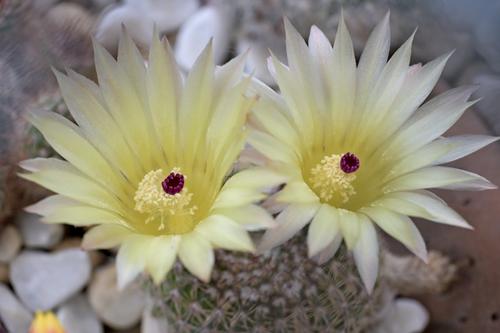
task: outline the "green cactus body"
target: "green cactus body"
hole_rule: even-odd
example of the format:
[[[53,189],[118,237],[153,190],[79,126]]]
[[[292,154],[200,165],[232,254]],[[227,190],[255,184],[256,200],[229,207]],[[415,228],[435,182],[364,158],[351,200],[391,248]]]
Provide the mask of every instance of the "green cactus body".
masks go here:
[[[376,323],[387,303],[392,300],[392,293],[385,287],[383,282],[379,283],[372,295],[367,294],[358,275],[353,260],[342,247],[336,256],[326,264],[320,265],[307,257],[305,237],[301,236],[262,256],[216,251],[216,263],[210,283],[202,283],[179,265],[170,273],[166,281],[156,287],[149,281],[147,285],[155,303],[153,315],[166,317],[174,332],[363,332]]]

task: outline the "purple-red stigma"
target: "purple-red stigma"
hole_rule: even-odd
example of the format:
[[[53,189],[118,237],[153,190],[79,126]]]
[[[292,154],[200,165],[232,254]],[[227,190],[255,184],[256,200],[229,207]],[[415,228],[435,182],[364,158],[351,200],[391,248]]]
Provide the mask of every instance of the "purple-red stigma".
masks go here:
[[[360,165],[360,160],[355,154],[348,152],[343,155],[342,156],[340,162],[340,167],[344,173],[352,173],[359,169]]]
[[[184,184],[185,180],[183,175],[179,173],[177,173],[171,172],[163,181],[161,184],[163,189],[166,193],[170,195],[174,195],[182,191]]]

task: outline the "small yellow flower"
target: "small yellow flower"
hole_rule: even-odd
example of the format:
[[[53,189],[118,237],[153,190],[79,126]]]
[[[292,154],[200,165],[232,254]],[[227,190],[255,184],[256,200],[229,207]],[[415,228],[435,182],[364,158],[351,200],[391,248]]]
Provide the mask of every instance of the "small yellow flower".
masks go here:
[[[85,249],[120,247],[117,257],[118,283],[123,287],[145,269],[157,283],[163,279],[178,256],[187,269],[205,282],[209,279],[214,260],[213,247],[243,251],[254,251],[254,246],[247,230],[264,229],[275,223],[265,210],[253,204],[266,196],[261,190],[267,185],[283,181],[283,177],[262,169],[250,169],[229,176],[247,137],[246,120],[248,111],[256,99],[245,96],[251,78],[242,79],[244,55],[220,67],[214,68],[211,44],[207,46],[186,78],[182,76],[168,45],[155,37],[150,52],[147,67],[129,36],[125,33],[121,39],[117,61],[100,46],[95,44],[95,62],[99,85],[71,71],[66,75],[56,72],[61,90],[75,123],[55,113],[38,112],[31,115],[30,120],[42,133],[46,139],[65,160],[54,158],[37,158],[21,162],[21,167],[27,171],[22,177],[37,183],[57,193],[28,208],[28,211],[42,215],[46,223],[68,223],[78,226],[98,225],[86,233],[82,244]]]
[[[55,315],[51,312],[36,312],[35,317],[32,323],[30,328],[29,333],[66,333],[66,332]]]
[[[426,188],[437,188],[483,190],[496,187],[482,177],[466,171],[438,165],[459,159],[498,139],[485,136],[473,136],[441,137],[473,102],[467,101],[473,91],[470,87],[455,89],[434,98],[422,105],[437,81],[449,56],[445,55],[423,66],[410,67],[410,54],[413,36],[396,51],[388,61],[390,35],[388,14],[371,35],[357,65],[350,36],[343,20],[340,22],[333,47],[321,31],[313,26],[307,45],[290,23],[285,20],[288,66],[271,57],[269,67],[279,86],[280,95],[256,80],[251,89],[262,97],[253,112],[255,129],[250,136],[250,144],[269,159],[269,169],[277,170],[288,178],[286,187],[275,197],[281,208],[285,207],[277,218],[278,227],[267,230],[259,246],[261,252],[284,242],[310,222],[307,241],[310,256],[328,257],[333,255],[343,239],[352,251],[359,271],[368,291],[372,291],[378,272],[378,244],[374,223],[424,260],[427,255],[425,243],[409,216],[425,218],[436,222],[470,228],[466,221]]]

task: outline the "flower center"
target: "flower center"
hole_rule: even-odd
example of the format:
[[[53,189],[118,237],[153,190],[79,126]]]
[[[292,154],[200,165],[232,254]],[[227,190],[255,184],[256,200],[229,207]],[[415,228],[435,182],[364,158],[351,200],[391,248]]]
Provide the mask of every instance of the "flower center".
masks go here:
[[[187,187],[184,187],[186,178],[187,177],[180,173],[180,168],[174,168],[165,179],[163,169],[151,171],[145,175],[139,184],[134,197],[135,203],[135,210],[141,213],[150,214],[145,223],[147,224],[153,221],[158,222],[158,230],[163,230],[169,218],[176,216],[187,215],[194,215],[198,206],[190,206],[193,194],[189,192]]]
[[[324,157],[311,171],[311,175],[310,180],[312,187],[323,202],[329,202],[333,200],[340,201],[343,205],[349,201],[350,197],[356,194],[356,192],[352,184],[356,177],[353,173],[359,168],[360,164],[359,160],[353,153],[348,153],[341,155],[334,154]]]
[[[355,155],[349,152],[347,152],[341,157],[340,164],[340,168],[346,173],[352,173],[359,169],[360,165],[360,163],[359,158]]]
[[[174,195],[181,192],[184,186],[184,182],[185,178],[183,174],[172,172],[163,180],[161,184],[164,191],[166,193],[170,195]]]

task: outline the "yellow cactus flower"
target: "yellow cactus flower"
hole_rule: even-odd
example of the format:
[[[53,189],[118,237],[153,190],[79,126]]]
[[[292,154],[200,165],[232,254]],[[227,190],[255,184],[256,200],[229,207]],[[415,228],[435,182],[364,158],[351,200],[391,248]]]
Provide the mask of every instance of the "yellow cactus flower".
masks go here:
[[[117,258],[118,283],[122,287],[143,271],[147,271],[158,284],[163,279],[178,256],[187,269],[205,282],[209,279],[214,260],[213,248],[254,252],[254,245],[247,231],[271,227],[274,222],[265,210],[253,204],[266,196],[261,189],[269,183],[281,181],[279,176],[262,169],[250,169],[231,175],[233,165],[243,148],[248,133],[245,124],[248,112],[255,99],[244,95],[252,79],[242,79],[244,56],[234,59],[223,66],[215,68],[211,43],[203,51],[192,70],[184,80],[167,43],[155,36],[146,66],[131,38],[124,32],[120,42],[117,61],[100,46],[95,44],[95,62],[99,85],[70,70],[67,75],[56,72],[62,94],[76,123],[52,112],[37,112],[30,115],[30,120],[65,160],[54,158],[39,158],[23,161],[20,167],[29,172],[19,175],[57,193],[27,208],[29,212],[40,214],[46,223],[68,223],[77,226],[97,225],[84,234],[83,249],[99,249],[120,246]]]
[[[32,323],[30,328],[29,333],[66,333],[66,332],[57,318],[52,312],[36,312],[35,317]]]
[[[473,102],[467,101],[473,91],[470,87],[454,89],[436,97],[421,105],[430,93],[439,77],[449,55],[442,56],[422,66],[410,67],[412,35],[388,60],[390,36],[388,15],[373,31],[357,65],[350,36],[342,18],[333,47],[319,29],[312,27],[307,45],[290,23],[285,20],[288,67],[272,56],[269,62],[269,68],[279,87],[281,96],[256,80],[251,88],[262,97],[254,109],[252,122],[256,129],[249,136],[250,144],[269,159],[269,169],[278,171],[288,178],[287,184],[274,200],[283,208],[277,219],[278,227],[268,230],[263,237],[258,249],[264,251],[284,242],[310,222],[307,239],[309,255],[327,258],[334,254],[343,239],[353,253],[360,274],[368,291],[372,291],[378,272],[378,244],[374,223],[425,261],[427,255],[425,244],[419,232],[409,217],[420,217],[440,223],[469,228],[469,224],[435,195],[425,189],[432,188],[479,190],[495,188],[492,184],[478,175],[454,168],[438,165],[459,159],[498,139],[493,137],[468,135],[444,138],[443,134]]]

